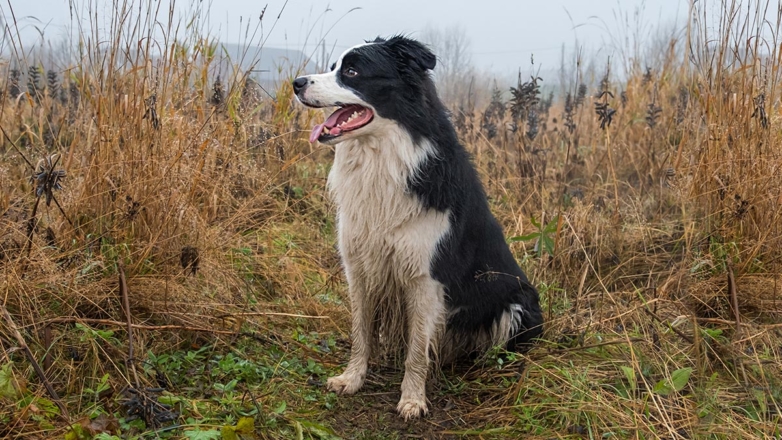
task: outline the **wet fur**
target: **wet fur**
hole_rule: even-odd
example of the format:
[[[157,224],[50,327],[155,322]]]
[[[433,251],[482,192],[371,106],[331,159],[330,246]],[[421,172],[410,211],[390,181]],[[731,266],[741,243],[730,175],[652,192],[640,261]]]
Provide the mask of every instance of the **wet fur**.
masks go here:
[[[508,350],[525,351],[542,330],[542,318],[537,293],[515,261],[507,245],[501,228],[491,213],[482,186],[464,148],[459,143],[451,123],[439,98],[429,72],[437,64],[434,56],[424,45],[403,36],[356,46],[342,55],[331,72],[298,79],[297,96],[302,103],[315,107],[357,104],[373,109],[375,116],[372,123],[335,139],[335,160],[329,176],[329,189],[337,207],[338,244],[348,282],[352,317],[352,355],[344,374],[330,379],[327,387],[339,393],[354,394],[364,383],[369,359],[376,354],[405,352],[405,371],[398,411],[406,420],[427,413],[425,385],[432,354],[445,363],[503,343]],[[360,73],[354,78],[344,74],[349,66]]]

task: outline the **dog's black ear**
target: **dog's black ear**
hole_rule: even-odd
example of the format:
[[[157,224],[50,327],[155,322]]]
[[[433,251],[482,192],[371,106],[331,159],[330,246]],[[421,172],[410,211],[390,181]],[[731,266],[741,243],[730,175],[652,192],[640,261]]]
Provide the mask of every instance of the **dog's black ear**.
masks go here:
[[[388,46],[395,54],[399,58],[404,61],[415,65],[423,70],[433,70],[436,65],[436,57],[427,46],[415,40],[400,36],[396,36],[387,40],[384,44]]]

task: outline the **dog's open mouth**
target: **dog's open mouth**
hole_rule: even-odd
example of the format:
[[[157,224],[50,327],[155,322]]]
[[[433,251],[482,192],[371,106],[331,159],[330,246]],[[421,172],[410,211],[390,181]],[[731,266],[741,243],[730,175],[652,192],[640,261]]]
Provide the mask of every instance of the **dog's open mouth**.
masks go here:
[[[310,142],[331,140],[347,132],[355,130],[367,125],[371,122],[374,116],[373,112],[368,108],[355,104],[351,104],[339,108],[333,113],[328,118],[323,124],[318,124],[313,128],[309,138]]]

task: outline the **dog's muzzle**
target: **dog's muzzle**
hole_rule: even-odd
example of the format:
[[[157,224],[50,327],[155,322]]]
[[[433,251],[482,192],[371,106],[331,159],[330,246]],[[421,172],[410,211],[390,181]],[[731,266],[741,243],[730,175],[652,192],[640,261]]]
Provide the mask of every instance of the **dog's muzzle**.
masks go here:
[[[309,84],[309,80],[308,77],[303,76],[295,79],[294,79],[292,83],[294,92],[297,96],[306,89],[307,85]]]

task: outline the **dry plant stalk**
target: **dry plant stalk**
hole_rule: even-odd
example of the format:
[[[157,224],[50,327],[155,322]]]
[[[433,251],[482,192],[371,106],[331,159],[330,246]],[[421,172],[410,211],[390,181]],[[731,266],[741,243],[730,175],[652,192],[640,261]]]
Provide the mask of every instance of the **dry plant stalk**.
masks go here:
[[[138,390],[140,387],[140,383],[135,365],[136,360],[134,354],[133,331],[132,320],[130,308],[129,293],[124,269],[121,264],[118,265],[119,281],[119,290],[123,308],[126,317],[128,341],[128,357],[125,363],[127,368],[132,372],[134,380],[133,386]]]
[[[4,305],[0,304],[0,308],[7,326],[11,331],[17,342],[24,352],[27,359],[35,370],[36,374],[46,389],[52,399],[61,411],[61,415],[68,423],[70,419],[67,408],[60,398],[50,382],[47,378],[45,373],[36,360],[28,345],[19,331],[9,312]]]

